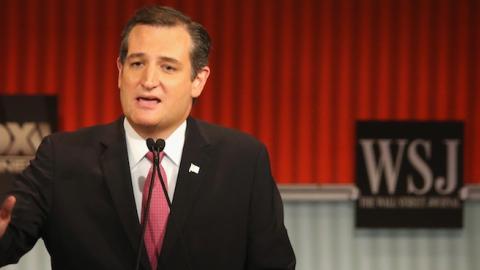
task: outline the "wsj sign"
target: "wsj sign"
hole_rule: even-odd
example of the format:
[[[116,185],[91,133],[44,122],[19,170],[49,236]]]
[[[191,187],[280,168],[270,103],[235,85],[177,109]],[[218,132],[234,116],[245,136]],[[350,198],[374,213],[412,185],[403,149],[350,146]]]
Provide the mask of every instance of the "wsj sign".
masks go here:
[[[361,227],[458,228],[462,227],[463,211],[463,203],[460,198],[460,191],[463,185],[463,124],[459,122],[388,122],[366,121],[357,123],[356,156],[356,182],[360,192],[356,212],[356,221],[357,227]]]

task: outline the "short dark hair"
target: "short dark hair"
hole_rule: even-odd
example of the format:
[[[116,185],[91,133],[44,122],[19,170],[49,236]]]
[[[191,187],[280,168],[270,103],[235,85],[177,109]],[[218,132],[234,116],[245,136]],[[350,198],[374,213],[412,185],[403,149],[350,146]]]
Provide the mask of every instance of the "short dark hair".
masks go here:
[[[132,18],[130,18],[122,32],[119,53],[119,58],[121,63],[124,63],[128,52],[128,38],[130,33],[134,26],[139,25],[146,25],[171,27],[179,25],[184,25],[192,40],[193,47],[190,53],[190,59],[192,67],[192,79],[194,79],[199,71],[204,67],[208,65],[208,60],[211,44],[210,36],[204,27],[179,11],[169,7],[154,5],[144,7],[136,11],[136,12]]]

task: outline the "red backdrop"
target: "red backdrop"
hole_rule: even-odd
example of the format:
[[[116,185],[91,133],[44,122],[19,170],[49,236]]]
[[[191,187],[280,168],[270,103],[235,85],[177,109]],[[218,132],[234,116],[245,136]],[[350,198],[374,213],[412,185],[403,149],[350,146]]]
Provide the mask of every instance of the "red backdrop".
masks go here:
[[[135,9],[147,3],[157,2],[178,8],[206,26],[214,40],[211,61],[213,73],[203,95],[195,106],[194,115],[207,120],[243,130],[256,136],[266,143],[271,153],[274,174],[280,183],[352,183],[354,179],[354,124],[356,120],[374,119],[465,120],[465,180],[470,183],[480,183],[480,34],[480,1],[454,0],[261,0],[185,0],[181,1],[97,0],[0,0],[0,94],[55,94],[59,96],[59,121],[62,131],[115,120],[121,112],[118,100],[116,59],[121,28]]]

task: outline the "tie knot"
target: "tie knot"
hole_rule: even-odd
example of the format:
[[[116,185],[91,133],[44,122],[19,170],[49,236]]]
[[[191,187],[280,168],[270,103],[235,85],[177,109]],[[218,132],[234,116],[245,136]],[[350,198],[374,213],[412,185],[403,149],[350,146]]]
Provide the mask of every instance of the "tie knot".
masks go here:
[[[150,151],[146,154],[146,156],[152,163],[154,159],[154,153]],[[159,162],[161,162],[165,154],[163,151],[159,153]]]

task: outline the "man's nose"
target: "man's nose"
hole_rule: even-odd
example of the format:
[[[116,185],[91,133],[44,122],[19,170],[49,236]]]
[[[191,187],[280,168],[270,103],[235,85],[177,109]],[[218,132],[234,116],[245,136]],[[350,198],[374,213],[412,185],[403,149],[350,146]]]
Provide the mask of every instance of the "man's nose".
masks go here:
[[[154,89],[155,88],[159,85],[159,80],[160,80],[159,76],[159,72],[157,71],[155,67],[147,67],[143,75],[142,81],[142,85],[145,89],[150,90]]]

